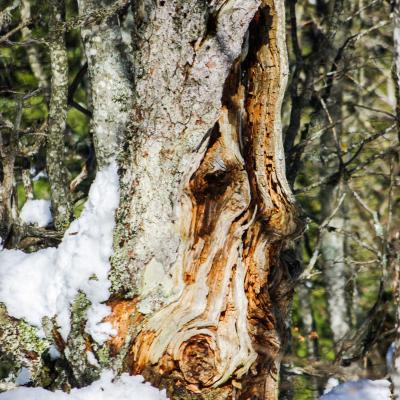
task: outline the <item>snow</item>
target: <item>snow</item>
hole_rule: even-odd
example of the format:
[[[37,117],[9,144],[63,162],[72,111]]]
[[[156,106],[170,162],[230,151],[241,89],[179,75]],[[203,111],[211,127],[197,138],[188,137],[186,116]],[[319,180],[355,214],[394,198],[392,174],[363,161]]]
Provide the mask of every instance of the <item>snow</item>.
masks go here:
[[[328,380],[324,390],[324,394],[326,394],[332,390],[335,387],[339,385],[339,380],[336,378],[330,377]]]
[[[32,181],[38,181],[40,179],[47,179],[48,177],[47,172],[43,170],[41,171],[35,175],[32,179]],[[32,176],[35,172],[35,171],[34,168],[31,172]]]
[[[55,345],[50,345],[48,352],[49,352],[50,359],[53,361],[59,358],[60,358],[61,354],[60,353]]]
[[[35,224],[41,227],[45,227],[49,225],[52,221],[52,215],[50,209],[51,205],[50,201],[41,199],[37,200],[28,199],[25,203],[21,210],[20,215],[21,220],[27,224]]]
[[[92,351],[87,351],[86,353],[88,363],[98,368],[100,368],[100,366],[95,356]]]
[[[323,395],[320,399],[321,400],[391,400],[390,386],[390,382],[387,380],[375,380],[375,381],[364,379],[362,380],[352,381],[333,387],[333,389]]]
[[[47,248],[28,254],[18,250],[9,250],[5,249],[0,251],[0,301],[6,305],[9,314],[16,318],[23,318],[29,323],[39,328],[39,335],[45,335],[42,329],[42,318],[55,316],[62,337],[66,340],[70,331],[70,306],[79,292],[84,292],[92,304],[88,310],[86,330],[100,345],[110,336],[116,333],[110,323],[102,323],[103,318],[108,315],[110,308],[103,304],[108,298],[110,285],[108,278],[110,268],[109,259],[112,254],[112,234],[115,223],[114,214],[119,202],[119,185],[116,162],[112,162],[109,166],[98,172],[95,180],[90,189],[88,199],[80,218],[72,222],[58,248]]]
[[[388,370],[391,370],[393,367],[394,362],[395,350],[396,350],[395,343],[391,343],[390,346],[389,346],[385,357],[386,361],[386,366]]]
[[[15,382],[16,385],[21,386],[26,384],[30,382],[32,377],[29,369],[25,367],[23,367],[19,372]]]
[[[110,371],[104,371],[99,380],[94,382],[89,386],[78,389],[72,389],[69,394],[59,391],[53,392],[40,388],[30,388],[22,387],[0,394],[0,400],[93,400],[167,400],[165,390],[161,391],[144,382],[144,378],[140,376],[130,376],[125,373],[113,381],[113,373]]]

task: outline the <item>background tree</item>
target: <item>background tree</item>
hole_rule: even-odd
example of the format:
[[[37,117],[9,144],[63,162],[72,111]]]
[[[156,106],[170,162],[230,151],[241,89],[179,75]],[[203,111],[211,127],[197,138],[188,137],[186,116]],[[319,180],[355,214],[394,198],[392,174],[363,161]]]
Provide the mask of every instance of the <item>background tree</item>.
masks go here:
[[[294,327],[293,346],[298,356],[317,360],[306,366],[304,371],[312,378],[312,382],[302,377],[296,381],[295,398],[311,398],[321,393],[328,376],[336,376],[345,380],[363,377],[380,377],[386,373],[384,356],[393,337],[393,314],[390,279],[395,271],[392,262],[394,256],[392,238],[396,231],[395,205],[398,201],[396,178],[398,145],[396,107],[396,87],[392,77],[393,48],[391,40],[392,29],[389,6],[383,2],[366,3],[334,1],[291,5],[288,14],[290,25],[292,79],[289,83],[287,94],[290,103],[283,114],[288,127],[284,130],[289,180],[294,181],[295,192],[310,222],[300,249],[306,268],[302,276],[305,287],[300,290],[294,304]],[[312,323],[302,323],[304,312],[312,317]],[[304,296],[310,296],[309,307],[304,308]],[[302,364],[301,360],[289,358],[288,363]],[[325,247],[329,242],[337,248],[333,252]],[[340,329],[332,323],[336,317],[336,322],[348,328]],[[326,256],[329,252],[333,262],[327,263]]]

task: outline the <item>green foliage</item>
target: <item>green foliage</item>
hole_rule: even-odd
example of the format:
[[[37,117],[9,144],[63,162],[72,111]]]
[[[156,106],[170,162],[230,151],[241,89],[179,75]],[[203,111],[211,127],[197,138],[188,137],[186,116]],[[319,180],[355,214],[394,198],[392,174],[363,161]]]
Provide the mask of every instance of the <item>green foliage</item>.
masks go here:
[[[44,199],[49,200],[51,195],[50,194],[50,188],[49,183],[47,179],[43,179],[41,178],[34,182],[33,183],[33,193],[35,198],[38,199]]]
[[[74,217],[77,218],[81,215],[81,214],[84,208],[85,203],[86,199],[82,199],[78,201],[74,204],[74,211],[73,209]]]
[[[84,138],[88,135],[88,120],[86,116],[79,111],[74,108],[69,108],[67,116],[67,123],[69,127],[70,127],[72,131],[74,136],[74,140],[77,141]]]

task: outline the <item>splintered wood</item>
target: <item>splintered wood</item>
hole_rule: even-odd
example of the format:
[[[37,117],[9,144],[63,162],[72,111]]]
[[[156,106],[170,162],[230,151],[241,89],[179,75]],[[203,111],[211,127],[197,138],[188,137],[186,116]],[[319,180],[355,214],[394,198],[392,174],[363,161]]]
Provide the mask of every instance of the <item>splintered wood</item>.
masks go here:
[[[280,250],[288,245],[298,226],[294,201],[286,181],[281,135],[280,112],[287,71],[284,36],[284,8],[281,0],[266,0],[261,2],[243,38],[242,53],[232,62],[230,71],[224,82],[219,117],[210,129],[200,117],[196,122],[197,127],[205,124],[208,143],[203,152],[196,170],[192,171],[180,194],[181,220],[178,230],[180,252],[174,269],[179,291],[141,318],[135,318],[140,327],[132,342],[127,364],[132,373],[141,373],[153,383],[167,387],[171,398],[246,398],[275,399],[280,358],[285,335],[285,320],[291,297],[290,276],[280,261]],[[112,348],[118,348],[126,332],[128,319],[120,315],[125,310],[141,316],[140,308],[114,305],[113,311],[116,316],[110,319],[119,330],[118,336],[112,339]],[[147,296],[138,293],[139,302]],[[206,66],[213,72],[209,62]]]

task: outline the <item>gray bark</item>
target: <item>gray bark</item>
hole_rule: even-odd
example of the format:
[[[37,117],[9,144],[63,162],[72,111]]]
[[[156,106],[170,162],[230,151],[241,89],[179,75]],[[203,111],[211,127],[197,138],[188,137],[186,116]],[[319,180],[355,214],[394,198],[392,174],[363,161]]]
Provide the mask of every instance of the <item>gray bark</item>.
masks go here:
[[[334,229],[342,230],[345,226],[345,220],[339,211],[337,216],[330,221],[329,226],[334,230],[322,232],[321,247],[321,261],[323,264],[323,268],[327,291],[327,298],[332,334],[336,346],[348,331],[350,327],[350,321],[346,298],[347,267],[345,261],[345,247],[343,234],[336,232]],[[335,199],[337,198],[338,186],[325,186],[321,194],[321,202],[323,206],[323,214],[324,218],[330,215],[335,206]]]
[[[308,359],[312,360],[318,358],[318,343],[315,337],[313,337],[313,332],[315,332],[315,325],[313,315],[310,290],[304,285],[300,285],[297,289],[302,317],[302,321],[306,335],[307,335],[306,339],[307,351]]]
[[[33,74],[37,80],[40,88],[47,92],[49,85],[47,76],[43,68],[42,64],[40,60],[40,56],[36,45],[32,44],[27,49],[29,63]],[[31,5],[30,0],[21,0],[21,7],[20,9],[22,22],[28,22],[31,18]],[[23,39],[28,40],[32,39],[32,33],[28,26],[25,26],[22,30]]]
[[[326,294],[331,328],[336,348],[340,341],[348,331],[350,327],[350,316],[348,308],[346,290],[347,274],[345,237],[341,232],[345,227],[346,222],[343,204],[330,221],[328,228],[322,232],[321,243],[321,260],[326,286]],[[341,163],[341,145],[342,93],[343,88],[341,82],[334,81],[328,100],[331,105],[323,107],[327,124],[335,124],[332,128],[321,136],[321,154],[324,164],[321,173],[323,178],[328,171],[337,171],[339,177],[323,186],[320,193],[321,213],[322,220],[326,219],[334,212],[337,202],[343,191]],[[345,33],[340,33],[339,38],[343,40]]]
[[[69,224],[72,213],[72,209],[68,187],[68,173],[65,163],[65,159],[64,136],[66,127],[67,109],[68,77],[68,62],[65,41],[65,36],[62,30],[62,24],[64,21],[65,5],[63,0],[52,0],[49,4],[50,9],[49,44],[48,43],[50,53],[52,78],[51,79],[51,94],[49,116],[46,160],[51,192],[52,207],[54,216],[54,224],[57,230],[64,230]]]
[[[116,157],[120,149],[123,134],[125,130],[132,101],[132,81],[126,52],[123,45],[121,29],[116,15],[113,15],[81,28],[81,32],[88,64],[88,68],[92,109],[92,118],[90,124],[90,128],[93,135],[97,161],[100,167],[108,164],[110,160]],[[91,0],[78,0],[79,12],[81,16],[88,14],[99,8],[109,5],[111,1]]]
[[[18,102],[16,119],[13,124],[11,121],[1,120],[0,143],[1,170],[0,181],[0,233],[1,247],[3,247],[9,239],[13,223],[17,220],[17,211],[15,193],[16,186],[14,174],[14,166],[16,157],[18,136],[17,136],[20,125],[22,113],[22,100]]]

